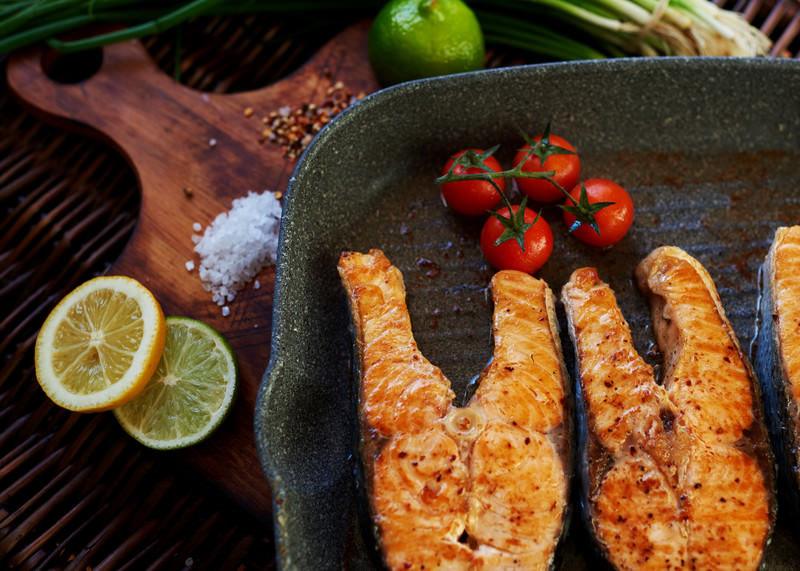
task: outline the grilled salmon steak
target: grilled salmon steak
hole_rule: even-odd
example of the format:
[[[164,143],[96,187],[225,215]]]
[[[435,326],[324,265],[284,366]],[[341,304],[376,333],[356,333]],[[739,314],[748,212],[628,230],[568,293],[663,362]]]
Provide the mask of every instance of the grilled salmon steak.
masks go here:
[[[562,297],[576,354],[579,448],[583,514],[604,555],[617,569],[756,569],[760,565],[775,517],[771,456],[760,410],[758,385],[724,311],[713,281],[701,264],[679,248],[661,247],[652,252],[636,269],[637,284],[650,302],[656,339],[664,358],[663,384],[657,382],[653,370],[634,349],[631,332],[610,289],[593,268],[577,269],[563,289]]]
[[[566,381],[552,293],[544,282],[516,271],[502,271],[492,278],[494,357],[482,373],[479,387],[466,408],[453,407],[454,394],[445,375],[422,355],[413,337],[402,275],[379,249],[365,253],[345,252],[339,260],[339,272],[350,302],[360,369],[359,412],[365,485],[384,560],[390,569],[549,569],[565,524],[569,484],[569,416],[565,408]]]
[[[795,512],[800,511],[800,428],[800,226],[777,229],[772,246],[760,273],[759,324],[755,347],[755,366],[761,380],[767,414],[767,422],[778,462],[779,472],[786,496]]]

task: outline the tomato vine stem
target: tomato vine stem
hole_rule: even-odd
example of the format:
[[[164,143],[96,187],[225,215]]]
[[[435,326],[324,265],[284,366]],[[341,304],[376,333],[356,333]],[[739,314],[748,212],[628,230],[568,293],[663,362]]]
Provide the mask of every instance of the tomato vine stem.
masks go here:
[[[534,141],[524,130],[518,129],[528,147],[522,160],[518,161],[511,169],[495,171],[484,162],[496,153],[501,145],[496,145],[481,153],[470,148],[454,159],[447,172],[434,180],[439,185],[462,181],[479,180],[489,182],[498,193],[510,216],[506,217],[495,211],[489,212],[490,216],[497,218],[506,229],[494,244],[498,246],[509,239],[515,239],[524,253],[524,233],[539,220],[542,210],[539,211],[533,223],[524,223],[524,213],[527,203],[527,196],[523,196],[517,212],[514,212],[513,205],[506,194],[494,180],[509,178],[518,179],[525,178],[546,179],[565,196],[567,204],[557,205],[562,209],[573,214],[577,219],[569,230],[570,234],[583,224],[589,225],[600,235],[600,229],[595,217],[600,210],[614,204],[613,202],[589,204],[585,188],[582,184],[578,201],[566,189],[554,179],[555,171],[524,171],[523,167],[531,157],[536,156],[542,168],[550,156],[562,154],[577,154],[573,151],[553,144],[550,139],[552,122],[548,122],[538,141]],[[472,169],[477,169],[482,172],[467,172]],[[459,167],[465,172],[460,173],[456,172]]]

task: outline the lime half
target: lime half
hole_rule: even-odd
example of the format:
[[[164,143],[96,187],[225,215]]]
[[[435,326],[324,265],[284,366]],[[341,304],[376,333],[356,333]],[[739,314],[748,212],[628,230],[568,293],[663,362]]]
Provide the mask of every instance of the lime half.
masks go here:
[[[204,440],[219,426],[233,402],[236,385],[237,371],[233,351],[221,335],[208,325],[186,317],[168,317],[165,349],[154,375],[139,396],[113,411],[125,431],[144,445],[156,449],[172,449],[185,447]]]

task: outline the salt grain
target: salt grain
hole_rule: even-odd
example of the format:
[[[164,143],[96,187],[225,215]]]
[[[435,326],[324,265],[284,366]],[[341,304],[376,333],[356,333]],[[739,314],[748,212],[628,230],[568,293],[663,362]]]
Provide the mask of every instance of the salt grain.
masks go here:
[[[248,192],[247,196],[234,200],[231,209],[218,215],[211,224],[207,226],[203,235],[196,243],[195,250],[201,259],[198,274],[205,289],[211,293],[212,301],[222,307],[223,315],[228,315],[229,309],[226,304],[234,300],[237,292],[251,280],[266,266],[275,262],[277,253],[278,234],[281,212],[280,203],[270,191],[260,193]],[[255,281],[253,288],[258,289],[261,284]]]
[[[226,317],[230,315],[230,309],[227,305],[222,307],[221,312],[223,317]]]
[[[190,260],[186,262],[185,265],[186,270],[190,272],[194,270],[195,268],[195,263],[191,260]]]
[[[257,290],[260,289],[261,285],[259,280],[255,280],[254,283],[253,288]]]
[[[217,141],[215,138],[211,138],[210,140],[209,138],[208,144],[210,147],[214,147],[217,145]]]
[[[192,227],[195,232],[199,232],[202,230],[202,226],[198,222],[194,222],[196,223],[193,223]]]

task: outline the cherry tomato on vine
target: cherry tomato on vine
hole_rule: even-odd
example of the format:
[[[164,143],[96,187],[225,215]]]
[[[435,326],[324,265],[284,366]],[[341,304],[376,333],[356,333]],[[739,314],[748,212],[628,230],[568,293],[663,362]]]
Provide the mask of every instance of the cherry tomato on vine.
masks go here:
[[[583,220],[579,227],[570,233],[578,239],[587,244],[598,247],[606,247],[617,243],[627,234],[633,222],[634,216],[634,206],[631,197],[623,187],[609,180],[597,178],[587,180],[571,190],[570,195],[578,204],[577,208],[583,208],[591,212],[597,227],[593,228],[591,224]],[[563,211],[563,218],[566,225],[571,228],[580,216],[576,216],[575,205],[568,200],[563,204],[568,208]]]
[[[480,246],[484,257],[492,266],[499,270],[516,270],[532,274],[539,270],[549,258],[553,249],[553,235],[549,224],[532,210],[527,208],[523,208],[523,216],[519,216],[519,204],[512,207],[515,216],[526,225],[530,225],[521,236],[525,247],[523,251],[517,239],[512,237],[497,245],[497,241],[508,231],[508,227],[494,216],[490,216],[484,223],[480,237]],[[507,220],[510,218],[508,206],[498,210],[497,214]]]
[[[531,146],[526,144],[517,153],[512,164],[516,166],[524,160],[522,172],[541,172],[554,171],[553,180],[567,190],[571,189],[578,183],[581,167],[579,158],[577,154],[560,154],[553,146],[562,148],[575,153],[576,149],[569,141],[557,135],[547,133],[537,136],[532,139],[535,143],[540,143],[544,136],[548,138],[549,143],[541,146],[538,153],[530,154],[526,160]],[[564,193],[549,181],[543,178],[517,178],[516,182],[520,190],[532,200],[541,203],[548,203],[557,202],[564,198]],[[543,166],[540,158],[545,157]]]
[[[447,205],[455,211],[463,215],[474,216],[485,214],[500,202],[501,196],[490,182],[482,180],[465,180],[445,183],[441,185],[442,195]],[[451,156],[442,170],[442,175],[448,174],[455,160],[470,150],[480,154],[485,151],[479,149],[464,149]],[[485,173],[480,167],[465,167],[461,165],[457,165],[452,172],[457,175]],[[496,172],[503,171],[500,164],[494,157],[490,156],[482,160],[487,167]],[[503,178],[493,179],[501,190],[505,190],[506,182]]]

